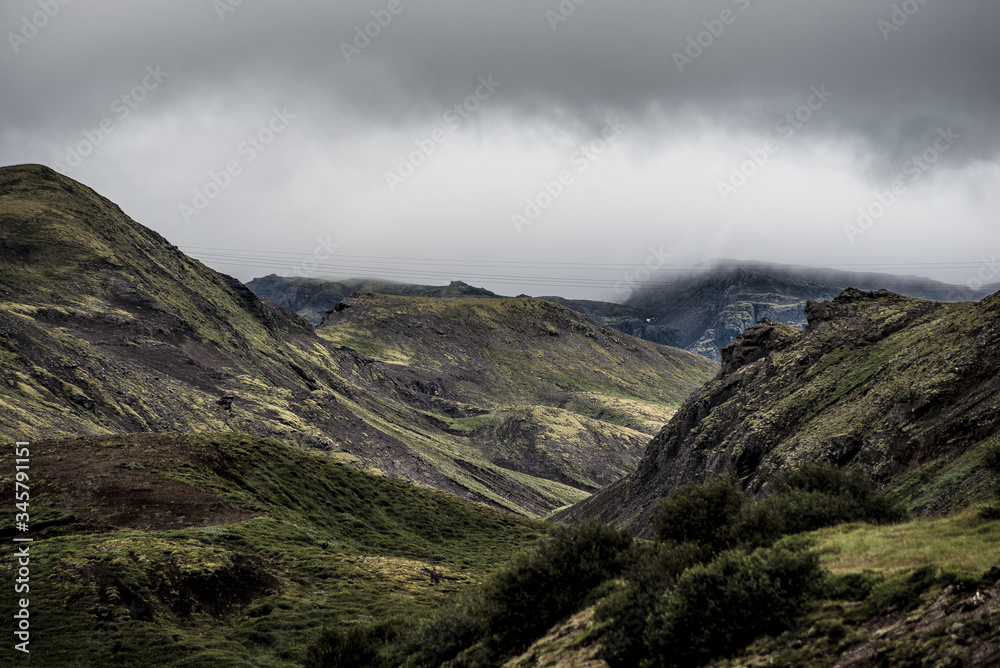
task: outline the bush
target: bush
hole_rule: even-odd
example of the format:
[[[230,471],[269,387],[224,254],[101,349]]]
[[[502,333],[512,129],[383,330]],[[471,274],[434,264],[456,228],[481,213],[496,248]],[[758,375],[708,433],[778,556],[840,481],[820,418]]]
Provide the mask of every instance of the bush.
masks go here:
[[[535,550],[518,557],[507,567],[490,577],[482,588],[486,627],[490,630],[491,642],[497,650],[510,654],[524,647],[564,617],[577,611],[577,607],[593,589],[609,579],[619,576],[626,565],[632,538],[629,533],[598,522],[588,522],[578,528],[558,527],[554,536]]]
[[[744,495],[737,486],[735,479],[729,476],[719,476],[710,482],[702,484],[688,484],[673,491],[662,501],[654,518],[654,532],[658,540],[681,543],[692,542],[700,546],[711,555],[733,546],[736,540],[734,525],[744,504]]]
[[[740,550],[726,551],[709,564],[695,566],[682,573],[675,586],[658,600],[654,614],[650,616],[644,639],[648,654],[642,666],[684,666],[697,665],[715,657],[728,654],[746,645],[761,634],[779,632],[801,615],[822,586],[823,574],[816,555],[805,550],[802,544],[787,541],[770,548],[762,548],[750,553]]]
[[[346,668],[368,668],[381,665],[392,665],[383,661],[379,653],[398,641],[402,630],[408,627],[409,620],[393,618],[385,621],[337,629],[325,629],[318,640],[310,648],[304,665],[318,668],[328,666],[336,666]]]
[[[871,571],[865,571],[861,573],[849,573],[841,575],[832,575],[827,578],[824,595],[831,600],[852,601],[863,601],[868,598],[876,587],[884,581],[884,575]]]
[[[551,537],[533,550],[519,555],[509,564],[489,577],[474,594],[463,599],[452,609],[422,624],[407,645],[408,666],[436,665],[455,658],[474,647],[476,658],[471,664],[491,665],[520,651],[562,619],[576,612],[593,589],[620,575],[629,562],[633,537],[628,533],[597,522],[589,522],[579,527],[558,526]]]
[[[1000,443],[989,447],[984,454],[983,459],[983,464],[986,469],[995,475],[1000,475]]]
[[[800,533],[846,522],[859,521],[879,523],[898,521],[904,518],[905,514],[900,504],[888,495],[878,492],[869,478],[858,470],[843,470],[817,464],[808,464],[776,480],[774,495],[746,506],[737,519],[733,531],[740,544],[753,547],[768,545],[781,536]]]
[[[402,644],[400,652],[403,656],[409,657],[405,664],[409,667],[418,668],[437,666],[443,662],[452,659],[465,649],[473,645],[486,635],[485,621],[482,610],[483,605],[478,593],[467,593],[450,606],[418,624],[406,642]]]
[[[631,668],[638,665],[645,652],[643,636],[657,600],[667,588],[672,587],[684,571],[702,561],[703,550],[692,543],[645,543],[635,542],[632,549],[631,564],[624,573],[628,586],[612,594],[601,603],[595,612],[595,622],[609,621],[602,643],[602,658],[614,667]]]

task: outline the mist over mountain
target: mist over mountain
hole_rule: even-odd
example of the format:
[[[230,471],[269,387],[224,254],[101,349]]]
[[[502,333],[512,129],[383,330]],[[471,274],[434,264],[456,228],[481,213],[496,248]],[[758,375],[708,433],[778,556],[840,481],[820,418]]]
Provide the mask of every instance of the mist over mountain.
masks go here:
[[[849,286],[864,290],[884,289],[908,296],[939,301],[975,300],[989,293],[982,289],[947,284],[918,276],[836,270],[827,268],[717,258],[637,289],[622,303],[544,296],[539,298],[565,305],[595,321],[641,339],[694,352],[719,362],[721,347],[765,317],[800,329],[806,325],[805,305],[807,301],[830,300]],[[249,281],[250,290],[296,312],[317,326],[325,313],[354,291],[421,296],[470,296],[497,297],[492,292],[457,281],[444,287],[422,286],[370,279],[336,281],[268,276]]]

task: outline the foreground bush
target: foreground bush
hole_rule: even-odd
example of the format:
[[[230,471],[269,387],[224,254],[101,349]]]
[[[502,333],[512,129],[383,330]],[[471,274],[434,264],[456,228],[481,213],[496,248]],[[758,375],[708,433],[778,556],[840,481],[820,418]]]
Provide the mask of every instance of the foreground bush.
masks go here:
[[[632,668],[640,663],[646,652],[643,638],[651,616],[663,592],[675,585],[679,576],[689,568],[702,563],[704,556],[704,549],[692,542],[652,543],[635,542],[632,551],[632,563],[623,574],[629,586],[620,589],[609,596],[596,608],[595,622],[609,624],[602,640],[602,656],[610,665]]]
[[[702,484],[689,484],[675,490],[662,500],[654,519],[653,528],[657,540],[668,542],[693,543],[703,548],[709,554],[716,553],[733,545],[737,540],[736,525],[744,503],[744,495],[737,486],[735,479],[729,476],[719,476],[710,482]]]
[[[709,564],[692,567],[681,575],[676,585],[662,596],[651,616],[644,637],[648,654],[642,666],[694,666],[714,657],[728,654],[748,644],[761,634],[780,632],[792,624],[822,587],[824,576],[816,555],[795,544],[780,544],[770,548],[762,548],[750,553],[740,550],[725,552]]]
[[[708,483],[681,486],[662,501],[654,518],[654,530],[660,546],[632,551],[638,556],[626,573],[627,587],[608,598],[598,609],[596,620],[607,623],[604,642],[605,658],[612,666],[661,665],[691,665],[732,651],[752,641],[759,634],[778,630],[794,620],[811,598],[817,595],[822,576],[816,558],[799,543],[776,542],[787,536],[845,522],[862,521],[881,523],[904,519],[900,506],[878,490],[862,472],[809,464],[776,480],[773,495],[757,502],[745,497],[731,476],[720,476]],[[836,584],[845,594],[854,587],[867,596],[875,583],[844,581]]]

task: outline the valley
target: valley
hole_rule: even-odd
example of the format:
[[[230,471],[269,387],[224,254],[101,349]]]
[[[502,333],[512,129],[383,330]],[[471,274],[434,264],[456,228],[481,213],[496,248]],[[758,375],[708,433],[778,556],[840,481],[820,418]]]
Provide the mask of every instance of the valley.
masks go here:
[[[637,293],[625,304],[499,295],[457,281],[441,288],[367,280],[321,282],[264,277],[246,285],[195,260],[85,185],[36,164],[0,168],[0,436],[31,448],[31,519],[26,533],[6,515],[0,536],[31,536],[32,651],[36,665],[439,666],[814,665],[874,666],[926,657],[968,666],[1000,661],[1000,510],[1000,387],[1000,293],[979,298],[944,284],[758,265],[711,267],[682,285]],[[0,497],[14,498],[14,477],[2,475]],[[726,613],[703,619],[704,599]],[[758,619],[738,615],[750,608],[770,611]],[[16,572],[8,551],[3,572]]]

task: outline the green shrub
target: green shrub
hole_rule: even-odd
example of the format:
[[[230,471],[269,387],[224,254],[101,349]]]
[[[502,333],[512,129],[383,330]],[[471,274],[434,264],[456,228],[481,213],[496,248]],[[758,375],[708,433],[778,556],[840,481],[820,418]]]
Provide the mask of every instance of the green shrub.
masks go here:
[[[758,502],[746,504],[738,517],[732,530],[739,544],[750,547],[770,545],[781,536],[796,534],[846,522],[859,521],[874,523],[884,523],[902,520],[905,516],[902,506],[891,496],[878,492],[869,478],[859,471],[838,469],[818,464],[808,464],[777,479],[774,494]]]
[[[785,498],[786,533],[796,533],[844,522],[861,521],[878,524],[899,521],[905,518],[905,512],[899,502],[890,494],[878,492],[870,478],[857,469],[841,469],[819,464],[808,464],[779,478],[777,482],[777,499]]]
[[[629,533],[598,522],[588,522],[578,528],[560,527],[552,538],[535,550],[521,555],[508,566],[490,577],[482,587],[486,624],[491,634],[491,641],[499,651],[512,652],[522,648],[561,619],[577,611],[577,607],[596,586],[622,573],[633,538]]]
[[[692,543],[658,543],[636,542],[632,546],[631,564],[624,573],[628,586],[607,597],[595,610],[595,622],[609,622],[602,639],[602,658],[615,668],[634,668],[645,654],[643,636],[657,600],[667,588],[674,585],[678,577],[687,569],[701,562],[704,550]]]
[[[995,475],[1000,475],[1000,444],[996,444],[989,447],[984,454],[983,459],[983,464],[986,469]]]
[[[406,648],[409,666],[435,665],[453,659],[474,646],[477,659],[471,663],[497,664],[520,651],[562,619],[576,612],[593,589],[620,575],[628,564],[632,539],[629,533],[598,522],[589,522],[579,527],[558,526],[551,537],[531,551],[520,554],[509,564],[489,577],[472,597],[467,597],[452,609],[421,625]]]
[[[714,657],[728,654],[748,644],[756,637],[765,633],[778,633],[802,614],[815,595],[821,590],[823,575],[816,555],[806,550],[802,544],[786,541],[770,548],[761,548],[750,553],[742,550],[726,551],[710,563],[691,567],[679,577],[676,585],[657,601],[655,612],[650,616],[644,639],[648,654],[642,666],[695,666]]]
[[[344,668],[372,668],[376,666],[389,665],[384,654],[397,642],[410,624],[409,620],[398,618],[392,618],[384,621],[336,629],[325,629],[320,637],[310,648],[305,662],[306,666],[318,668],[329,666],[336,666]]]
[[[404,646],[402,653],[410,658],[405,665],[412,667],[439,666],[442,662],[452,659],[465,649],[475,644],[486,635],[487,630],[481,597],[477,593],[464,596],[449,608],[422,622]]]
[[[744,503],[744,495],[737,486],[735,479],[729,476],[719,476],[710,482],[701,484],[688,484],[673,491],[662,501],[654,518],[654,532],[658,540],[681,543],[692,542],[702,547],[712,555],[732,546],[736,539],[734,527]]]

